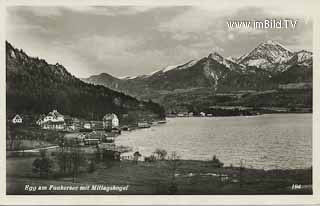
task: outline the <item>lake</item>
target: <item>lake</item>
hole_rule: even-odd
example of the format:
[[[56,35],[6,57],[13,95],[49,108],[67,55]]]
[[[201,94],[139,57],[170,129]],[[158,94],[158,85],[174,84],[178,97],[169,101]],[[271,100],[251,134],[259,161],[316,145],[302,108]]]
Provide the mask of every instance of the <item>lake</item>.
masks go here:
[[[312,114],[308,114],[268,114],[256,116],[216,117],[167,118],[167,123],[149,128],[136,130],[129,132],[125,132],[116,139],[116,144],[132,147],[134,151],[138,151],[144,156],[148,156],[158,148],[167,150],[170,153],[176,150],[181,159],[204,160],[210,160],[214,154],[227,166],[231,165],[238,166],[241,160],[245,161],[245,167],[269,169],[282,168],[304,168],[312,166]]]

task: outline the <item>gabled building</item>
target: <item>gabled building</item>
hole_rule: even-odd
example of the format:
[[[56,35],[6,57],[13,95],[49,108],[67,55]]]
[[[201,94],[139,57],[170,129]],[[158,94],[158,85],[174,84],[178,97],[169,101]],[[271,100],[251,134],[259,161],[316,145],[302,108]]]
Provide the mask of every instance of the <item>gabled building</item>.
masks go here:
[[[112,113],[111,114],[107,114],[104,116],[102,122],[103,120],[103,128],[108,130],[112,130],[114,128],[118,128],[119,126],[119,120],[116,114]]]
[[[54,122],[50,120],[48,121],[47,121],[43,123],[41,124],[43,125],[41,125],[43,129],[57,130],[61,130],[65,129],[65,125],[64,121]]]
[[[15,124],[22,124],[23,122],[23,120],[21,116],[17,114],[16,114],[12,120],[12,123]]]
[[[101,121],[90,121],[92,129],[95,130],[103,130],[104,129],[103,126],[103,122]]]
[[[44,122],[50,121],[55,122],[60,122],[64,121],[64,115],[60,114],[57,110],[53,110],[53,111],[48,113],[48,115],[44,117]]]
[[[57,110],[53,110],[53,111],[48,113],[48,115],[40,116],[40,118],[36,123],[42,127],[44,129],[62,130],[66,128],[65,118],[64,115],[60,114]]]
[[[47,116],[45,114],[41,114],[39,117],[39,118],[36,122],[37,125],[41,126],[42,122],[43,124],[44,118]]]
[[[89,122],[84,122],[83,124],[83,128],[86,129],[92,129],[92,126],[90,122],[88,121]]]
[[[81,121],[77,118],[72,118],[71,121],[67,121],[66,124],[68,129],[70,130],[77,131],[75,130],[80,130],[81,126]]]

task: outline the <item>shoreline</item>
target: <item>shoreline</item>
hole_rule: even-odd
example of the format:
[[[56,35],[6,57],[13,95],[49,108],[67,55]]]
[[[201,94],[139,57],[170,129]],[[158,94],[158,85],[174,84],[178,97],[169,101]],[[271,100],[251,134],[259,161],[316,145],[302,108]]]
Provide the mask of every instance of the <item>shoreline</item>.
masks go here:
[[[30,155],[32,156],[36,155],[38,155],[34,153],[39,153],[40,148],[37,147],[33,148],[28,148],[28,149],[12,151],[8,150],[6,151],[7,157],[18,156],[28,156],[29,150],[32,151]],[[208,119],[213,118],[220,118],[229,117],[227,118],[236,117],[253,117],[265,115],[269,115],[270,114],[260,114],[262,115],[248,116],[224,116],[202,117],[198,116],[188,117],[169,117],[167,118],[168,120],[177,118],[181,118],[183,119],[188,118],[192,119],[193,118],[197,119],[198,118]],[[123,131],[123,133],[118,135],[116,139],[120,137],[124,134],[130,135],[131,132],[135,131],[151,129],[158,126],[165,125],[169,122],[164,123],[151,124],[149,128],[143,128],[135,127],[128,131]],[[210,157],[209,157],[205,159],[193,159],[187,158],[181,160],[190,161],[210,161]],[[257,167],[253,169],[255,169],[259,170],[260,169],[267,170],[271,170],[278,169],[278,167],[270,168],[257,168]],[[310,167],[305,167],[303,168],[281,168],[282,170],[293,169],[306,169]],[[81,148],[92,150],[91,147],[93,148],[93,146],[81,146]],[[136,151],[131,151],[129,152],[125,152],[122,154],[130,154]],[[115,144],[118,146],[125,146],[125,144],[121,143],[123,144]],[[280,113],[283,114],[297,114],[295,113]],[[305,114],[313,114],[311,113],[302,113]],[[270,115],[274,114],[280,114],[278,113],[273,113]],[[142,159],[141,158],[140,162],[144,160]],[[55,145],[51,145],[55,147],[57,146]],[[142,154],[145,155],[149,155],[147,154]],[[160,121],[155,121],[158,122]]]
[[[214,115],[206,116],[208,115],[203,116],[199,115],[191,115],[185,114],[187,115],[180,116],[177,114],[168,114],[167,113],[166,118],[179,118],[198,117],[204,118],[221,117],[229,117],[248,116],[257,116],[267,114],[311,114],[313,113],[312,108],[303,108],[306,110],[290,111],[277,111],[271,109],[271,108],[267,108],[264,110],[254,110],[253,112],[249,111],[244,111],[249,113],[245,113],[245,114],[240,112],[236,114],[233,113],[229,115],[230,114],[220,115]],[[284,110],[288,110],[291,108],[280,108]]]
[[[170,161],[142,162],[127,161],[115,162],[107,164],[102,162],[98,164],[96,170],[93,172],[82,171],[74,182],[72,177],[56,177],[40,178],[31,172],[31,166],[32,158],[8,158],[7,163],[7,194],[37,194],[41,195],[46,194],[50,195],[59,194],[73,194],[78,195],[82,194],[107,195],[111,194],[126,195],[175,194],[180,195],[187,194],[191,195],[202,194],[214,195],[215,194],[260,194],[264,195],[271,194],[312,194],[312,168],[301,169],[277,170],[266,170],[235,167],[226,167],[218,168],[213,165],[211,161],[179,160],[175,169],[172,169]],[[79,191],[73,192],[67,191],[25,191],[24,189],[26,184],[35,186],[44,185],[53,185],[57,186],[61,185],[70,186],[93,185],[114,185],[118,186],[129,185],[129,190],[120,192],[92,191]],[[169,191],[170,185],[175,185],[178,191]],[[294,189],[296,184],[299,189]],[[173,181],[170,177],[174,177]]]
[[[200,194],[217,195],[225,194],[227,195],[256,194],[265,195],[278,194],[299,195],[301,194],[308,195],[312,194],[312,167],[283,169],[273,168],[268,169],[250,168],[248,164],[242,169],[236,165],[230,167],[228,162],[223,168],[218,168],[209,160],[189,160],[179,159],[176,171],[172,172],[172,164],[167,160],[164,161],[158,160],[151,162],[127,160],[118,161],[107,161],[97,162],[94,171],[89,172],[87,165],[82,170],[75,180],[69,175],[60,175],[58,169],[51,173],[48,178],[41,178],[36,174],[32,172],[32,163],[38,156],[26,157],[7,157],[7,193],[12,195],[17,194],[25,194],[54,195],[58,194],[65,195],[128,195],[146,195],[157,194],[164,195],[173,194],[168,188],[176,185],[178,189],[174,194],[183,195],[196,195]],[[25,186],[32,183],[34,185],[70,185],[80,186],[83,185],[130,185],[128,191],[122,192],[88,191],[44,191],[32,192],[24,190]],[[173,184],[170,177],[174,177],[175,180]],[[49,157],[56,161],[54,155]],[[90,160],[94,155],[87,156]],[[158,124],[159,127],[166,124]],[[122,133],[130,133],[135,130]]]

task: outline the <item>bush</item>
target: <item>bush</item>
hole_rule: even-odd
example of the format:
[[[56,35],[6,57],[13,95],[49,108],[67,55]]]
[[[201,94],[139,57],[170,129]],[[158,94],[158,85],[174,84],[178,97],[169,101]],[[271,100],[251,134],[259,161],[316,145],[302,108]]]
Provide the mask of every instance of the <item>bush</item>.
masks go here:
[[[45,150],[40,150],[40,152],[41,158],[36,158],[32,164],[32,172],[34,173],[38,173],[41,178],[44,177],[48,177],[49,174],[52,168],[52,161],[47,157],[46,152]]]
[[[167,155],[167,151],[163,149],[156,149],[154,153],[155,154],[157,155],[159,160],[164,160]]]
[[[144,161],[147,162],[155,162],[156,161],[156,157],[154,155],[150,155],[152,156],[146,157],[145,156]]]
[[[215,154],[212,159],[213,168],[214,167],[219,168],[223,167],[224,163],[221,162],[216,156]]]

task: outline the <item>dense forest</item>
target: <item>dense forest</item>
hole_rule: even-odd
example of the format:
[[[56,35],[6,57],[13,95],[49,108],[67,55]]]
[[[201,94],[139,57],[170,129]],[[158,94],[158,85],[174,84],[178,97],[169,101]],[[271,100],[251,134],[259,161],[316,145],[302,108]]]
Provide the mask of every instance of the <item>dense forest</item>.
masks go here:
[[[151,101],[140,101],[132,97],[119,92],[114,91],[105,87],[91,84],[85,83],[69,73],[63,66],[57,63],[56,65],[49,64],[44,60],[37,57],[29,57],[23,50],[19,50],[13,47],[10,43],[6,42],[6,91],[7,115],[12,115],[16,113],[34,115],[47,113],[55,108],[63,114],[67,114],[71,116],[95,120],[100,120],[104,114],[112,112],[121,115],[132,111],[137,112],[141,111],[143,113],[156,118],[163,118],[165,114],[164,109],[159,105]]]

